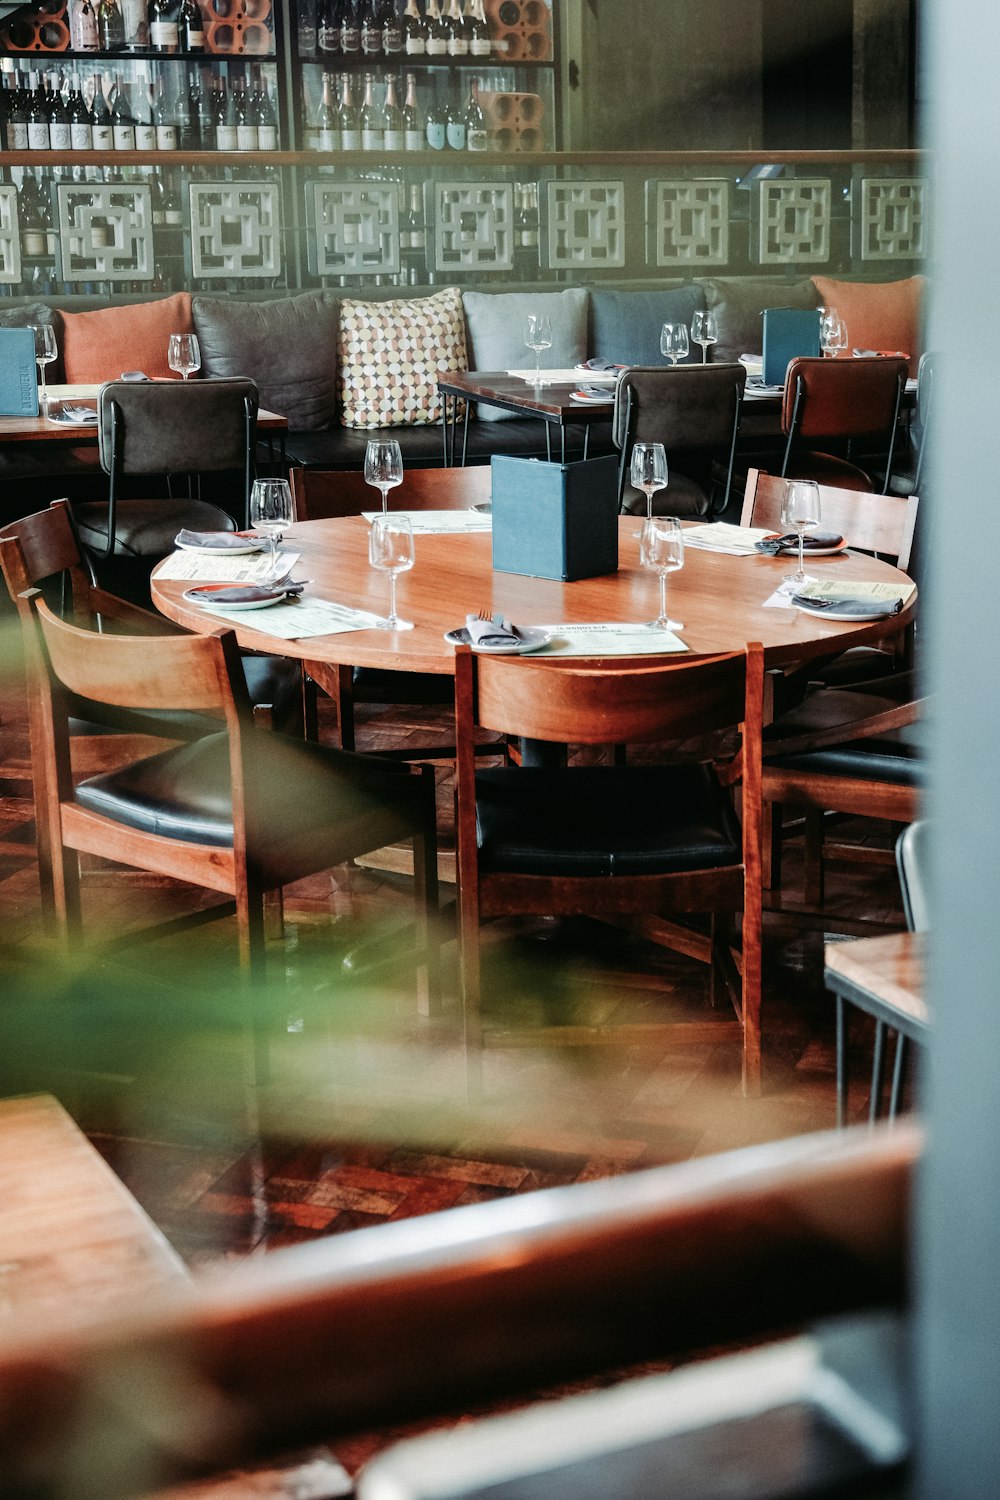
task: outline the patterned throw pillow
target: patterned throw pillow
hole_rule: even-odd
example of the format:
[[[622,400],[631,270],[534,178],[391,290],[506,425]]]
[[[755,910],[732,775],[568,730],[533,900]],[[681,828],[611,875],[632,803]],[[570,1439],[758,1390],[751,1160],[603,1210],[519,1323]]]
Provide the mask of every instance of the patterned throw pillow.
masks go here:
[[[467,369],[465,323],[460,289],[448,287],[428,297],[367,303],[346,298],[340,302],[339,371],[343,426],[367,428],[439,423],[442,415],[437,386],[438,373]]]

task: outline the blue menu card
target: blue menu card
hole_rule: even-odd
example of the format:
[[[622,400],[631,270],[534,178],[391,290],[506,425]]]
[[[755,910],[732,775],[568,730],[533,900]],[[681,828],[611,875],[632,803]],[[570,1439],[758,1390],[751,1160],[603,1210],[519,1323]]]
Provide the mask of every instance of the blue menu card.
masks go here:
[[[39,411],[38,400],[38,377],[35,359],[34,336],[31,328],[0,328],[0,416],[37,416]]]

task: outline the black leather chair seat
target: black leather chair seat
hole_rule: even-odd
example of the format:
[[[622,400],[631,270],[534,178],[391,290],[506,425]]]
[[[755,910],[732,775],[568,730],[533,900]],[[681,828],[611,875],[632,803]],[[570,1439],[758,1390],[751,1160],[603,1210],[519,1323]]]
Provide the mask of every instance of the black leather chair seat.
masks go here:
[[[386,669],[355,667],[353,675],[354,694],[356,701],[375,703],[401,703],[427,705],[447,704],[454,701],[453,679],[448,675],[412,672],[399,672]]]
[[[478,836],[483,870],[575,876],[641,875],[737,864],[742,860],[740,827],[728,797],[706,766],[587,767],[552,770],[531,768],[489,769],[476,775]]]
[[[121,501],[117,506],[114,555],[137,558],[161,558],[173,551],[175,537],[181,529],[234,531],[237,527],[229,514],[206,501],[179,498],[169,499]],[[73,508],[82,545],[89,550],[103,552],[107,542],[107,503],[84,503]]]
[[[74,696],[72,703],[71,734],[104,735],[110,732],[143,733],[188,741],[219,732],[220,720],[193,712],[141,710],[100,704]],[[271,706],[276,727],[294,723],[301,717],[301,676],[298,664],[285,658],[262,655],[243,657],[243,664],[250,701],[253,706]]]
[[[248,746],[259,780],[251,811],[259,827],[253,850],[268,875],[309,865],[309,852],[329,847],[331,865],[384,843],[411,836],[421,795],[421,782],[406,768],[272,733],[252,735]],[[233,834],[228,734],[221,732],[138,761],[124,769],[91,778],[76,787],[75,798],[80,805],[142,832],[224,848],[232,846]]]
[[[900,696],[882,696],[862,690],[824,688],[810,694],[795,709],[784,715],[764,732],[764,760],[768,767],[806,771],[833,776],[860,777],[900,785],[919,786],[924,784],[926,765],[926,724],[916,723],[883,735],[785,755],[769,750],[769,742],[812,731],[844,725],[848,734],[850,722],[898,707]],[[901,682],[912,681],[911,674],[900,674]]]

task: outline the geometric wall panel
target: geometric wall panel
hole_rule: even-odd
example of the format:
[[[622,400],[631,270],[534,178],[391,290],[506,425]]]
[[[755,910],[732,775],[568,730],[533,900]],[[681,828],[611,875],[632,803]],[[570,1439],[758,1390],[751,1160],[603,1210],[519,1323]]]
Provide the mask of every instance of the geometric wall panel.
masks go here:
[[[513,266],[513,192],[511,183],[494,182],[479,183],[435,182],[429,186],[433,188],[434,247],[434,266],[437,271],[472,271],[511,270]]]
[[[867,261],[891,260],[922,257],[926,251],[926,216],[927,182],[922,178],[862,178],[860,248],[860,259]]]
[[[831,182],[827,179],[795,178],[759,181],[759,219],[758,264],[765,265],[811,262],[824,264],[830,256]]]
[[[130,183],[103,184],[88,182],[58,184],[56,192],[57,224],[57,279],[69,281],[153,281],[155,274],[151,193],[149,185]]]
[[[17,190],[13,184],[0,186],[0,283],[18,284],[21,279],[20,239],[17,205]]]
[[[398,273],[400,269],[398,190],[395,184],[386,186],[359,182],[337,183],[326,180],[307,184],[315,235],[316,275]]]
[[[729,241],[729,183],[719,179],[696,179],[662,180],[646,181],[647,263],[659,266],[725,265],[728,261]]]
[[[547,183],[547,211],[545,243],[549,268],[622,268],[625,263],[624,209],[625,189],[623,181],[551,181]]]
[[[196,277],[247,279],[279,275],[281,267],[280,240],[280,189],[275,182],[239,182],[235,183],[199,183],[190,185],[191,243],[192,274]]]

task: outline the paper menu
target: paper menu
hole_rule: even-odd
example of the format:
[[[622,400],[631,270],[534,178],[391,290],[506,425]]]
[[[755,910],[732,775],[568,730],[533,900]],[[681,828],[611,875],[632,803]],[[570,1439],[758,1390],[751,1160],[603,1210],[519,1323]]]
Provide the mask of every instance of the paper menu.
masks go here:
[[[544,646],[532,652],[531,656],[629,656],[683,652],[689,648],[675,633],[650,624],[615,622],[589,622],[585,624],[544,624],[534,627],[551,634],[552,639]]]
[[[570,368],[540,369],[537,379],[540,384],[568,383],[577,384],[584,380],[587,384],[607,384],[613,387],[622,371],[582,371],[577,367]],[[511,377],[521,379],[533,385],[537,382],[534,368],[510,370],[504,372]]]
[[[825,582],[821,581],[799,585],[791,578],[786,578],[781,584],[763,603],[766,608],[793,609],[792,596],[823,599],[832,597],[856,599],[878,603],[890,603],[902,597],[904,608],[915,592],[916,586],[908,580],[888,583],[857,581],[843,581],[837,577]]]
[[[167,557],[156,571],[156,578],[177,581],[206,582],[230,582],[244,584],[267,583],[271,569],[270,557],[267,552],[242,555],[211,554],[179,550]],[[299,561],[301,554],[283,550],[277,552],[277,565],[281,570],[278,576],[286,575]]]
[[[250,612],[236,608],[201,608],[204,614],[220,620],[235,628],[259,630],[266,635],[285,640],[293,640],[384,627],[383,617],[328,601],[311,598],[303,598],[293,603],[277,604],[266,609]]]
[[[471,510],[427,510],[412,511],[388,511],[390,517],[409,519],[413,536],[421,534],[445,534],[475,532],[489,532],[492,528],[492,514]],[[384,512],[362,512],[363,517],[369,524]]]
[[[756,543],[773,533],[770,529],[746,527],[720,522],[684,527],[683,534],[685,547],[726,553],[734,555],[756,555]]]

